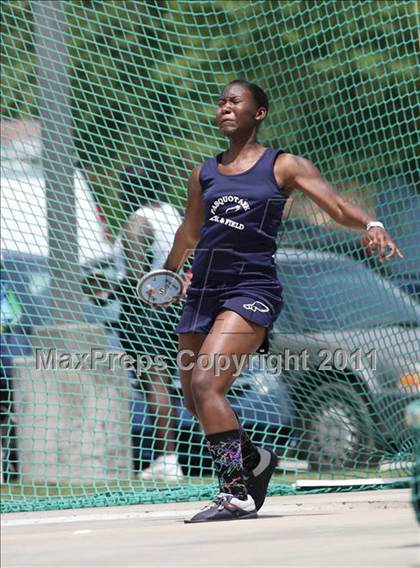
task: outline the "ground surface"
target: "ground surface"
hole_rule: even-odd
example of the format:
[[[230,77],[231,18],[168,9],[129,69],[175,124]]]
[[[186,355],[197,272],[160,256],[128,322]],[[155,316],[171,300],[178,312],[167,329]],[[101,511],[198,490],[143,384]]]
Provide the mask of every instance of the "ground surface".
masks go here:
[[[52,512],[20,513],[4,515],[2,525],[2,568],[76,568],[186,567],[218,567],[339,568],[416,568],[420,566],[419,529],[409,502],[409,492],[405,490],[389,490],[321,495],[306,495],[269,498],[261,511],[259,519],[232,522],[197,525],[186,525],[181,521],[203,507],[203,503],[188,503],[56,511]]]

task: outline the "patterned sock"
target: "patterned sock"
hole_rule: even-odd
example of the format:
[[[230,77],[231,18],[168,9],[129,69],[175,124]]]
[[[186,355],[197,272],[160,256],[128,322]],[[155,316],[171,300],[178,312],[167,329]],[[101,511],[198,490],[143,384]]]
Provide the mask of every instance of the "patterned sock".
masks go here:
[[[241,445],[242,456],[243,462],[243,466],[246,471],[252,471],[259,463],[260,459],[260,455],[256,447],[253,443],[244,429],[241,424],[238,414],[234,410],[234,412],[239,424],[239,429]]]
[[[260,461],[260,455],[257,449],[242,426],[240,425],[239,429],[241,445],[242,456],[243,462],[243,466],[246,471],[251,471],[256,468]]]
[[[247,492],[245,484],[239,430],[232,430],[206,436],[206,443],[212,458],[219,482],[220,491],[226,493],[231,494],[244,501],[247,497]]]

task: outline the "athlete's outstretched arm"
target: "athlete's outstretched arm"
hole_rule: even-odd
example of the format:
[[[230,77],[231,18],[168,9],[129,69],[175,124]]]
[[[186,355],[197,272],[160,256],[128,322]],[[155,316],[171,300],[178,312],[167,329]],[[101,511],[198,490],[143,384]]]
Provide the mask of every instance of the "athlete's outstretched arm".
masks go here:
[[[204,205],[202,198],[199,177],[201,166],[196,166],[191,172],[188,183],[188,198],[183,221],[175,234],[174,242],[171,250],[163,266],[163,268],[176,272],[182,267],[195,248],[200,238],[200,232],[205,220]]]
[[[366,230],[368,223],[375,220],[360,207],[347,202],[337,193],[329,182],[324,178],[316,167],[307,159],[289,154],[282,154],[276,161],[274,171],[277,182],[290,192],[296,189],[300,190],[325,211],[337,222],[344,226],[356,229]],[[387,232],[381,227],[373,227],[368,230],[369,246],[372,250],[379,249],[380,260],[385,260],[391,258],[396,254],[403,256]],[[387,246],[391,250],[386,254]]]

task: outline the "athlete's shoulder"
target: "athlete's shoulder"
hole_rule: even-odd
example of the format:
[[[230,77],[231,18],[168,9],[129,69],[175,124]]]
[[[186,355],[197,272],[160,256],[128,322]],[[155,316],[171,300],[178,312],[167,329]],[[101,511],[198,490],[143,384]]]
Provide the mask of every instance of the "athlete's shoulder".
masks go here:
[[[278,156],[275,164],[276,168],[286,171],[295,171],[299,169],[303,168],[312,163],[306,158],[289,153],[285,152],[281,152]]]
[[[204,160],[193,168],[190,173],[189,182],[201,186],[206,183],[206,180],[211,178],[214,174],[215,164],[216,157],[211,157]]]
[[[274,167],[274,175],[278,184],[283,187],[293,191],[295,181],[297,177],[313,177],[319,175],[319,172],[315,165],[307,158],[288,153],[281,154],[276,161]]]

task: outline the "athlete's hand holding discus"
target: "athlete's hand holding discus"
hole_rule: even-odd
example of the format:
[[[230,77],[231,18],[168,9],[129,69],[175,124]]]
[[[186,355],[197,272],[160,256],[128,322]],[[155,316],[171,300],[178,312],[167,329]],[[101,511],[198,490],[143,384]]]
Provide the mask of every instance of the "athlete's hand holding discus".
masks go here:
[[[266,148],[257,141],[258,131],[269,110],[269,99],[260,87],[243,80],[228,83],[219,96],[216,113],[216,124],[230,142],[225,151],[195,167],[189,176],[187,204],[183,221],[175,236],[173,246],[163,267],[176,273],[194,251],[193,278],[177,329],[180,350],[189,350],[193,364],[188,370],[180,367],[180,376],[186,407],[199,421],[206,435],[207,446],[214,461],[221,492],[211,505],[193,517],[190,522],[216,521],[255,517],[265,498],[268,483],[278,460],[272,452],[256,447],[242,430],[226,396],[235,379],[236,368],[230,366],[217,375],[213,363],[201,369],[199,362],[203,354],[210,362],[223,353],[229,358],[252,354],[259,349],[268,351],[270,331],[282,308],[282,286],[278,280],[274,258],[277,237],[285,204],[295,191],[301,191],[341,225],[365,232],[370,248],[378,251],[381,260],[388,260],[401,253],[380,222],[372,218],[359,206],[347,203],[309,160],[277,149]]]
[[[139,281],[137,287],[137,294],[143,301],[152,306],[166,308],[171,304],[180,302],[185,297],[187,289],[192,277],[191,271],[187,272],[183,279],[178,273],[165,269],[157,269],[143,276]]]

